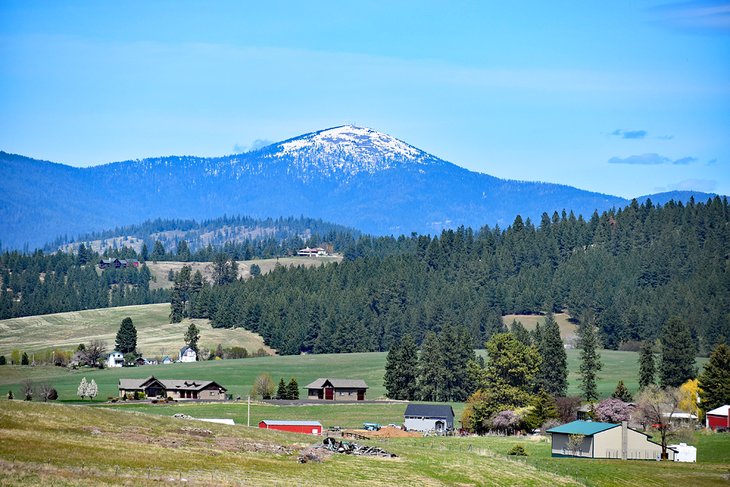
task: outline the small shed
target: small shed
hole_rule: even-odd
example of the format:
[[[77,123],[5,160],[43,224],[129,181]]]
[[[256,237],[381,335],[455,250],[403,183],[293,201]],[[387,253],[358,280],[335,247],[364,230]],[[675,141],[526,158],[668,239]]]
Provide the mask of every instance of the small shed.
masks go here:
[[[706,413],[706,428],[714,430],[721,428],[730,429],[730,405],[723,405]]]
[[[259,423],[259,428],[291,432],[296,433],[316,435],[322,435],[322,425],[317,421],[293,421],[271,420],[264,420]]]
[[[680,462],[696,462],[697,451],[696,447],[689,446],[685,443],[680,443],[676,445],[670,445],[667,447],[677,450],[673,461]]]
[[[452,407],[448,405],[426,404],[408,404],[404,414],[404,425],[407,430],[445,432],[453,429],[454,415]]]

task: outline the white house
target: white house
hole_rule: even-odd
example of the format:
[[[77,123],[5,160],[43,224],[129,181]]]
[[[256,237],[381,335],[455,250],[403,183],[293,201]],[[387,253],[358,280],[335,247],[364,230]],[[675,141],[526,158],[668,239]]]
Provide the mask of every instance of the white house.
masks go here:
[[[107,360],[107,367],[111,368],[116,367],[123,367],[124,363],[124,357],[121,352],[115,350],[115,351],[111,352]]]
[[[181,348],[179,354],[179,362],[195,362],[197,359],[197,355],[195,351],[188,346],[184,346],[186,347]]]
[[[173,360],[167,355],[163,357],[161,363],[166,365],[168,364],[172,364],[173,362]]]

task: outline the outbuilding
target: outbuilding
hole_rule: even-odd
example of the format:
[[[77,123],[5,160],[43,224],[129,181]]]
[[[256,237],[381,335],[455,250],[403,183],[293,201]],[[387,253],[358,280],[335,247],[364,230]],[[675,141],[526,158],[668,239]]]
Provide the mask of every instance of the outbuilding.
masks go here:
[[[721,428],[730,429],[730,405],[724,405],[706,413],[706,428],[714,430]]]
[[[661,457],[662,449],[661,445],[650,440],[651,436],[628,427],[628,423],[624,421],[620,424],[577,420],[545,431],[552,436],[552,457],[612,458],[616,459],[655,460]],[[677,450],[668,446],[667,451],[670,460],[674,460]]]
[[[107,360],[107,367],[112,368],[119,367],[123,367],[124,363],[124,355],[120,352],[115,350],[110,353]]]
[[[448,405],[424,404],[408,404],[404,416],[404,425],[407,430],[445,432],[453,429],[454,413],[452,407]]]
[[[316,435],[322,435],[322,425],[317,421],[294,421],[272,420],[264,420],[259,423],[259,428],[291,432],[296,433]]]

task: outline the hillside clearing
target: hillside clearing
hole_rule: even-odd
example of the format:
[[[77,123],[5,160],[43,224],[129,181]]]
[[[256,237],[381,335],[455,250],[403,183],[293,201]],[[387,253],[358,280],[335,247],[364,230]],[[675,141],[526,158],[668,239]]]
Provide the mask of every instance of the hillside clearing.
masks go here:
[[[262,348],[273,354],[269,347],[265,346],[260,336],[240,328],[232,329],[212,328],[207,319],[186,320],[176,324],[169,324],[170,305],[166,303],[107,308],[0,320],[0,353],[9,356],[12,349],[19,349],[30,354],[51,349],[75,350],[79,343],[87,343],[93,339],[100,339],[106,342],[108,351],[113,350],[116,334],[123,318],[131,317],[137,330],[138,348],[147,357],[168,355],[176,359],[180,348],[184,345],[184,336],[189,324],[194,322],[201,331],[199,345],[204,348],[214,349],[220,342],[224,347],[241,346],[252,352]]]
[[[343,261],[341,256],[330,256],[326,257],[308,258],[310,257],[284,257],[269,259],[255,259],[242,261],[238,261],[238,277],[246,279],[251,278],[250,269],[251,265],[255,264],[259,266],[262,274],[270,273],[277,265],[286,267],[295,266],[314,267],[327,263]],[[168,278],[169,271],[179,272],[183,266],[190,266],[193,273],[197,271],[201,272],[205,280],[212,283],[213,277],[213,270],[211,262],[195,262],[165,261],[153,262],[149,261],[147,265],[154,279],[150,284],[150,290],[165,288],[172,288],[173,284]]]
[[[566,313],[556,313],[554,317],[559,326],[561,337],[564,343],[574,343],[577,337],[577,325],[571,321],[570,315]],[[509,314],[502,317],[503,322],[508,328],[514,320],[521,322],[524,327],[529,331],[534,330],[539,322],[542,326],[545,321],[545,316],[538,314],[524,315],[526,314]]]

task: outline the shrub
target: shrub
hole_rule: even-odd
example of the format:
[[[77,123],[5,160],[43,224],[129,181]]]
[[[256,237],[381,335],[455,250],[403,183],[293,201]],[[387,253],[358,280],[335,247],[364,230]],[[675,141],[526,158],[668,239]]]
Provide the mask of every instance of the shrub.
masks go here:
[[[139,391],[134,391],[133,396],[133,400],[138,400],[140,399],[140,395]]]
[[[58,399],[58,393],[56,389],[52,387],[48,393],[47,399],[49,400],[53,400],[54,401]]]
[[[14,398],[14,396],[12,390],[9,390],[7,394],[7,399],[9,400],[13,400]]]
[[[518,445],[513,446],[511,450],[508,453],[508,455],[521,456],[527,456],[527,454],[525,451],[523,446],[518,444]]]

